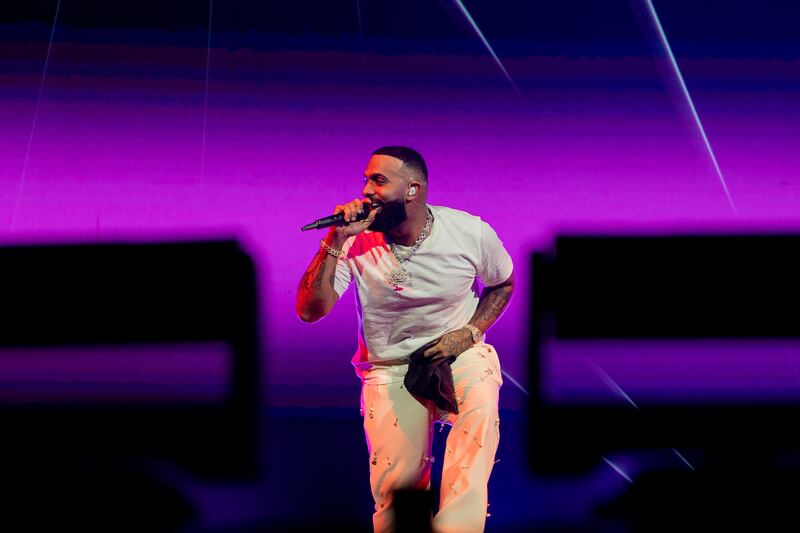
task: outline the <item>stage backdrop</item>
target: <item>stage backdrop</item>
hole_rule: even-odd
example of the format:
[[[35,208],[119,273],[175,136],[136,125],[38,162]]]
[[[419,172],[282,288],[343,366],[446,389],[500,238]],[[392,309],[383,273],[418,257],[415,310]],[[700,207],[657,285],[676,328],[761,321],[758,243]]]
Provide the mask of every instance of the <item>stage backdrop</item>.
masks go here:
[[[529,254],[561,230],[670,233],[683,231],[787,228],[796,220],[800,203],[800,60],[800,47],[784,9],[791,2],[757,3],[612,1],[599,3],[588,0],[557,6],[531,2],[409,2],[402,10],[387,3],[343,2],[254,7],[248,3],[138,2],[136,9],[113,9],[100,2],[34,2],[0,23],[0,243],[142,241],[234,236],[240,238],[258,264],[266,358],[267,401],[275,405],[358,407],[358,383],[349,362],[356,346],[356,319],[352,287],[329,317],[314,325],[302,323],[294,313],[295,287],[317,248],[321,233],[299,233],[299,226],[331,212],[336,204],[360,195],[364,167],[371,151],[383,145],[408,144],[424,154],[430,170],[430,202],[478,214],[495,228],[515,261],[517,289],[508,311],[489,334],[507,374],[503,404],[511,408],[523,406],[529,291]]]

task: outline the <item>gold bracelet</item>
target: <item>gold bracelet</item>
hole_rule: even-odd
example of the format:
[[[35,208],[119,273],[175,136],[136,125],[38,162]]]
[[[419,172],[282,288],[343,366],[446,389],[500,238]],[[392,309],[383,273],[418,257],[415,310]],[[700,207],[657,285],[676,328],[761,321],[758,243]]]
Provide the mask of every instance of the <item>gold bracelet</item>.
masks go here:
[[[326,251],[326,253],[335,257],[338,258],[344,255],[344,252],[341,250],[337,250],[331,247],[322,239],[320,242],[321,247]]]

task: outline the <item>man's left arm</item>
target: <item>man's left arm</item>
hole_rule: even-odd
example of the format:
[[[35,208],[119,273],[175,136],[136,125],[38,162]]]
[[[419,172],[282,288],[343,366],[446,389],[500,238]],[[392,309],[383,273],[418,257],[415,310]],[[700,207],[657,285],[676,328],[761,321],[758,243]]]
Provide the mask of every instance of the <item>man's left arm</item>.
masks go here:
[[[468,324],[474,326],[484,333],[490,328],[501,315],[507,306],[512,294],[514,285],[514,272],[502,283],[489,287],[485,287],[482,292],[476,310]],[[440,338],[438,343],[424,352],[425,357],[444,358],[452,356],[457,356],[468,349],[473,345],[472,334],[465,326],[461,328],[447,333]]]

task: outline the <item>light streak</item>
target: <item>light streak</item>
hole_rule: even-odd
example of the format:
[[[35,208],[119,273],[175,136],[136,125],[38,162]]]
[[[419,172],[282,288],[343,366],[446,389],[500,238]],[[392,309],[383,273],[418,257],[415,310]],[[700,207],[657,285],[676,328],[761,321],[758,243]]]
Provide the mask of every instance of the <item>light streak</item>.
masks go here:
[[[526,396],[530,396],[529,392],[518,382],[504,370],[501,370],[502,375],[505,377],[513,384],[523,392]]]
[[[621,387],[618,383],[605,372],[602,368],[592,361],[586,358],[583,358],[585,363],[589,366],[593,368],[595,372],[599,375],[605,384],[612,390],[616,392],[632,405],[634,408],[639,409],[637,404],[632,399]]]
[[[631,477],[626,474],[621,468],[605,457],[602,457],[603,461],[605,462],[622,477],[627,481],[632,484],[634,483]]]
[[[695,467],[681,454],[674,448],[672,448],[672,450],[689,468],[694,471]]]
[[[705,131],[683,77],[654,6],[651,0],[644,0],[649,12],[651,18],[656,28],[663,46],[666,51],[673,70],[678,80],[685,98],[707,150],[718,177],[721,183],[728,201],[736,217],[738,217],[738,212],[729,191],[728,187],[713,150]]]
[[[520,96],[520,92],[516,85],[503,64],[498,57],[467,9],[461,0],[454,0],[457,5],[472,27],[481,40],[487,50],[491,55],[497,65],[501,70],[508,81],[516,93]]]
[[[203,183],[205,171],[206,149],[207,127],[208,105],[209,74],[210,72],[210,54],[211,36],[213,5],[213,0],[209,0],[209,11],[208,22],[207,43],[206,66],[204,92],[203,120],[200,169],[200,181]]]
[[[58,0],[52,26],[45,60],[34,109],[33,117],[26,149],[19,183],[12,211],[9,233],[13,233],[16,222],[16,218],[23,189],[27,175],[27,171],[30,158],[32,143],[39,115],[40,105],[45,83],[55,32],[60,11],[61,0]]]

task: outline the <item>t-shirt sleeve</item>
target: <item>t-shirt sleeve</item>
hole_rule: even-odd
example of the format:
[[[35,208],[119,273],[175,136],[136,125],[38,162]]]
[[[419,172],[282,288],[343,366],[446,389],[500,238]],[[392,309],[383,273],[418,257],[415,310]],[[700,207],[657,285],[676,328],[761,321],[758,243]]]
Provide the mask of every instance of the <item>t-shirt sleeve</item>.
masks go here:
[[[478,274],[485,286],[495,286],[505,281],[513,273],[513,262],[509,254],[493,228],[485,222],[481,220],[481,229],[480,246],[481,256],[480,269]]]
[[[346,257],[349,249],[352,244],[352,239],[346,242],[342,249],[344,255],[338,258],[334,278],[334,290],[340,298],[352,283],[352,273]]]

